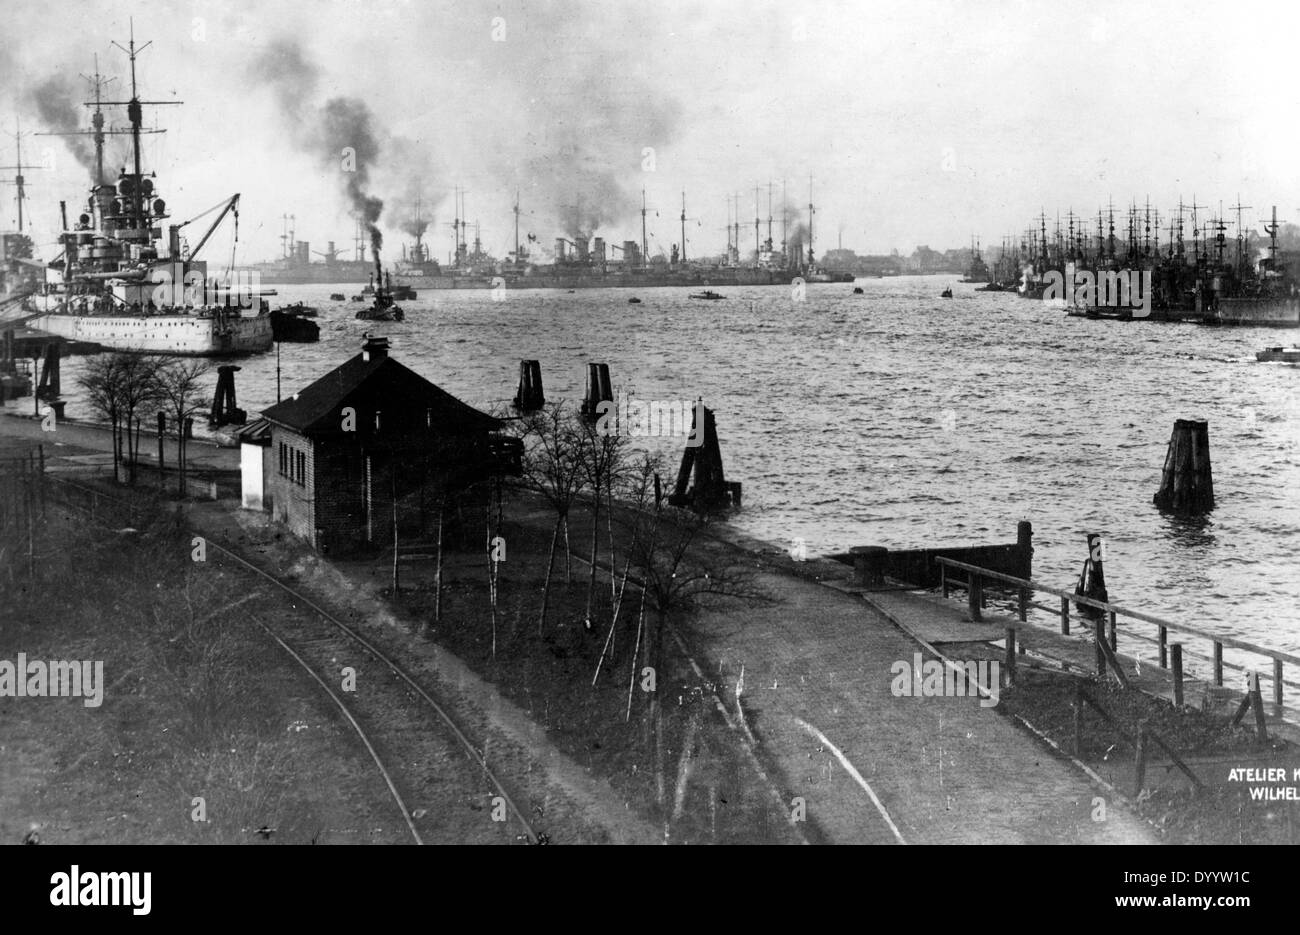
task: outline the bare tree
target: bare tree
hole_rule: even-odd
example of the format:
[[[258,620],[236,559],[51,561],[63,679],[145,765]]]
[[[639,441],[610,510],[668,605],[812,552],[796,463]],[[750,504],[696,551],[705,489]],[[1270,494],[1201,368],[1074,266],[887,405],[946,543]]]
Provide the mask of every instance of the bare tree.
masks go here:
[[[159,398],[159,386],[157,381],[158,359],[149,355],[114,353],[93,358],[78,381],[93,409],[108,420],[112,431],[115,479],[119,478],[118,466],[124,461],[128,464],[128,480],[133,483],[136,475],[136,459],[138,455],[138,436],[135,432],[136,414],[148,404]]]
[[[579,425],[577,454],[585,485],[592,491],[590,567],[584,622],[587,629],[593,629],[592,612],[596,583],[602,495],[611,497],[613,488],[623,477],[627,468],[627,438],[601,430],[599,421],[581,420]],[[610,542],[610,563],[611,575],[615,574],[612,536]]]
[[[123,415],[126,432],[129,480],[133,484],[136,480],[139,440],[139,413],[160,399],[158,376],[162,358],[153,355],[137,354],[124,354],[120,366],[123,375],[122,388]]]
[[[201,359],[172,357],[161,359],[156,376],[158,398],[164,405],[169,417],[174,420],[177,440],[178,462],[178,493],[184,497],[186,490],[186,453],[185,420],[204,407],[205,394],[202,388],[202,382],[210,370],[210,363]]]
[[[613,485],[609,491],[610,506],[607,512],[611,525],[611,620],[592,681],[593,689],[597,684],[602,667],[608,656],[613,667],[616,632],[633,561],[641,537],[646,534],[656,512],[651,509],[654,494],[654,482],[663,461],[661,454],[644,453],[635,470],[625,471],[622,476],[616,478],[624,503],[628,504],[627,519],[629,543],[621,576],[617,572],[613,558],[612,531],[613,503]]]
[[[90,359],[77,382],[86,395],[86,399],[94,411],[107,420],[111,428],[114,480],[119,480],[119,468],[122,458],[120,428],[123,417],[123,374],[119,365],[124,355],[116,354],[100,354]]]
[[[585,479],[580,455],[581,431],[576,424],[576,417],[562,400],[528,416],[522,422],[524,444],[523,479],[526,486],[541,495],[556,513],[543,589],[542,607],[539,616],[539,634],[543,631],[549,600],[552,573],[559,534],[562,528],[567,528],[567,519],[575,500],[584,487]]]

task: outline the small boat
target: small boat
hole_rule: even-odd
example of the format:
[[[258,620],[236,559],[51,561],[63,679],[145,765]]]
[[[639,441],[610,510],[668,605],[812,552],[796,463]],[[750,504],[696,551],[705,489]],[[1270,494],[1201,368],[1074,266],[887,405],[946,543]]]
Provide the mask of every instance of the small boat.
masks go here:
[[[693,293],[689,295],[689,298],[703,300],[720,300],[725,298],[724,296],[712,291],[707,290],[699,293]]]
[[[346,299],[345,294],[341,293],[331,293],[330,298],[331,301],[345,301]]]
[[[301,302],[296,302],[276,310],[283,314],[297,316],[305,318],[313,318],[318,316],[318,310],[314,307],[308,306]]]
[[[862,287],[855,287],[853,290],[853,294],[864,294],[864,291]]]
[[[356,313],[355,318],[359,320],[384,321],[392,321],[399,322],[404,321],[404,313],[400,306],[395,305],[390,298],[381,293],[370,307],[361,310]]]
[[[292,343],[313,343],[319,340],[320,329],[317,324],[306,317],[283,310],[273,310],[270,315],[273,337],[273,341]]]
[[[642,300],[637,297],[632,297],[628,299],[628,304],[641,304]]]
[[[363,294],[358,294],[351,297],[351,302],[365,302],[367,297]]]
[[[413,288],[408,285],[400,284],[395,286],[391,286],[389,290],[393,299],[398,300],[413,301],[418,297]]]
[[[941,293],[941,297],[946,298],[953,298],[953,293],[951,288],[945,288]]]
[[[1260,362],[1277,362],[1300,363],[1300,346],[1284,347],[1279,345],[1269,347],[1256,353],[1256,359]]]

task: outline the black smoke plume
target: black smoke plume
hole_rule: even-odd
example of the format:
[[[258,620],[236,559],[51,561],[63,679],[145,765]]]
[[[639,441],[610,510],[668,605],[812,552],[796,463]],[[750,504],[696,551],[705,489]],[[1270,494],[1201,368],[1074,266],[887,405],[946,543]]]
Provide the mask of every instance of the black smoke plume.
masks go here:
[[[274,41],[255,59],[252,74],[270,89],[295,145],[316,158],[324,168],[341,173],[343,190],[353,214],[365,224],[369,232],[372,251],[377,256],[384,240],[378,224],[383,208],[383,201],[370,193],[371,173],[381,156],[381,136],[373,113],[365,102],[353,97],[334,97],[317,106],[314,102],[320,82],[320,71],[295,41],[282,39]]]
[[[365,103],[355,98],[338,97],[327,101],[322,110],[322,123],[318,131],[326,160],[338,159],[345,176],[344,189],[354,213],[366,226],[369,232],[372,250],[376,256],[382,247],[383,238],[377,224],[383,209],[383,200],[369,194],[371,168],[377,164],[380,154],[380,144],[375,131],[373,114]]]
[[[53,76],[34,87],[29,93],[30,100],[44,126],[54,133],[82,133],[88,129],[85,110],[81,103],[82,93],[77,86],[76,80],[63,75]],[[69,151],[81,166],[91,173],[95,172],[95,152],[93,140],[89,135],[69,135],[62,138]]]

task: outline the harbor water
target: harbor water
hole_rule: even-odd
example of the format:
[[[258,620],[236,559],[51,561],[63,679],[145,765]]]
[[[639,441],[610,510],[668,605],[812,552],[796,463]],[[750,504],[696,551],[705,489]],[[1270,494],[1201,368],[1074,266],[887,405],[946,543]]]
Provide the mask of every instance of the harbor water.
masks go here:
[[[402,324],[356,321],[357,303],[329,301],[331,291],[357,292],[356,286],[280,286],[272,307],[299,300],[320,308],[321,342],[282,345],[280,380],[286,397],[358,351],[363,331],[389,336],[394,357],[460,398],[483,408],[499,407],[514,395],[520,358],[540,359],[547,399],[581,400],[587,362],[608,362],[616,390],[645,401],[703,401],[716,412],[727,478],[744,484],[744,507],[729,520],[740,531],[787,547],[802,539],[810,556],[871,544],[898,548],[1014,541],[1017,520],[1033,521],[1036,579],[1061,587],[1072,586],[1085,556],[1085,531],[1106,537],[1109,594],[1116,603],[1295,653],[1300,646],[1300,368],[1255,362],[1253,352],[1292,333],[1069,318],[1061,309],[1005,293],[981,293],[949,276],[860,280],[861,295],[845,284],[808,285],[802,301],[790,287],[725,287],[725,301],[693,301],[685,288],[646,289],[629,305],[633,290],[426,291],[405,303]],[[1171,430],[1177,418],[1208,419],[1217,506],[1204,521],[1164,517],[1152,506]],[[275,352],[237,361],[239,405],[253,413],[277,401]],[[66,361],[64,383],[70,417],[89,417],[75,382],[83,362]],[[671,484],[684,439],[637,439],[666,453]]]

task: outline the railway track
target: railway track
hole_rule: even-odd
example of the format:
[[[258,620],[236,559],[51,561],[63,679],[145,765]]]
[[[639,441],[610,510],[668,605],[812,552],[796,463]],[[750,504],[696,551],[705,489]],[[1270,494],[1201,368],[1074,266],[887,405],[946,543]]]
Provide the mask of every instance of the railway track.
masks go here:
[[[289,598],[290,606],[277,614],[273,625],[255,615],[252,620],[304,671],[339,709],[371,757],[414,843],[507,843],[523,839],[529,843],[549,843],[549,836],[538,830],[514,794],[446,705],[372,640],[290,584],[204,535],[207,546],[237,571],[263,579]],[[423,791],[445,795],[448,788],[460,790],[467,807],[448,815],[445,810],[412,807]],[[50,478],[59,486],[132,510],[127,502],[64,478]],[[344,666],[354,670],[357,692],[336,690]],[[498,763],[519,766],[520,752],[500,749]],[[60,500],[68,507],[94,515],[94,511],[72,498]],[[502,834],[506,824],[514,825],[517,835]],[[438,729],[429,731],[431,716]],[[468,791],[481,789],[486,782],[488,792]]]

